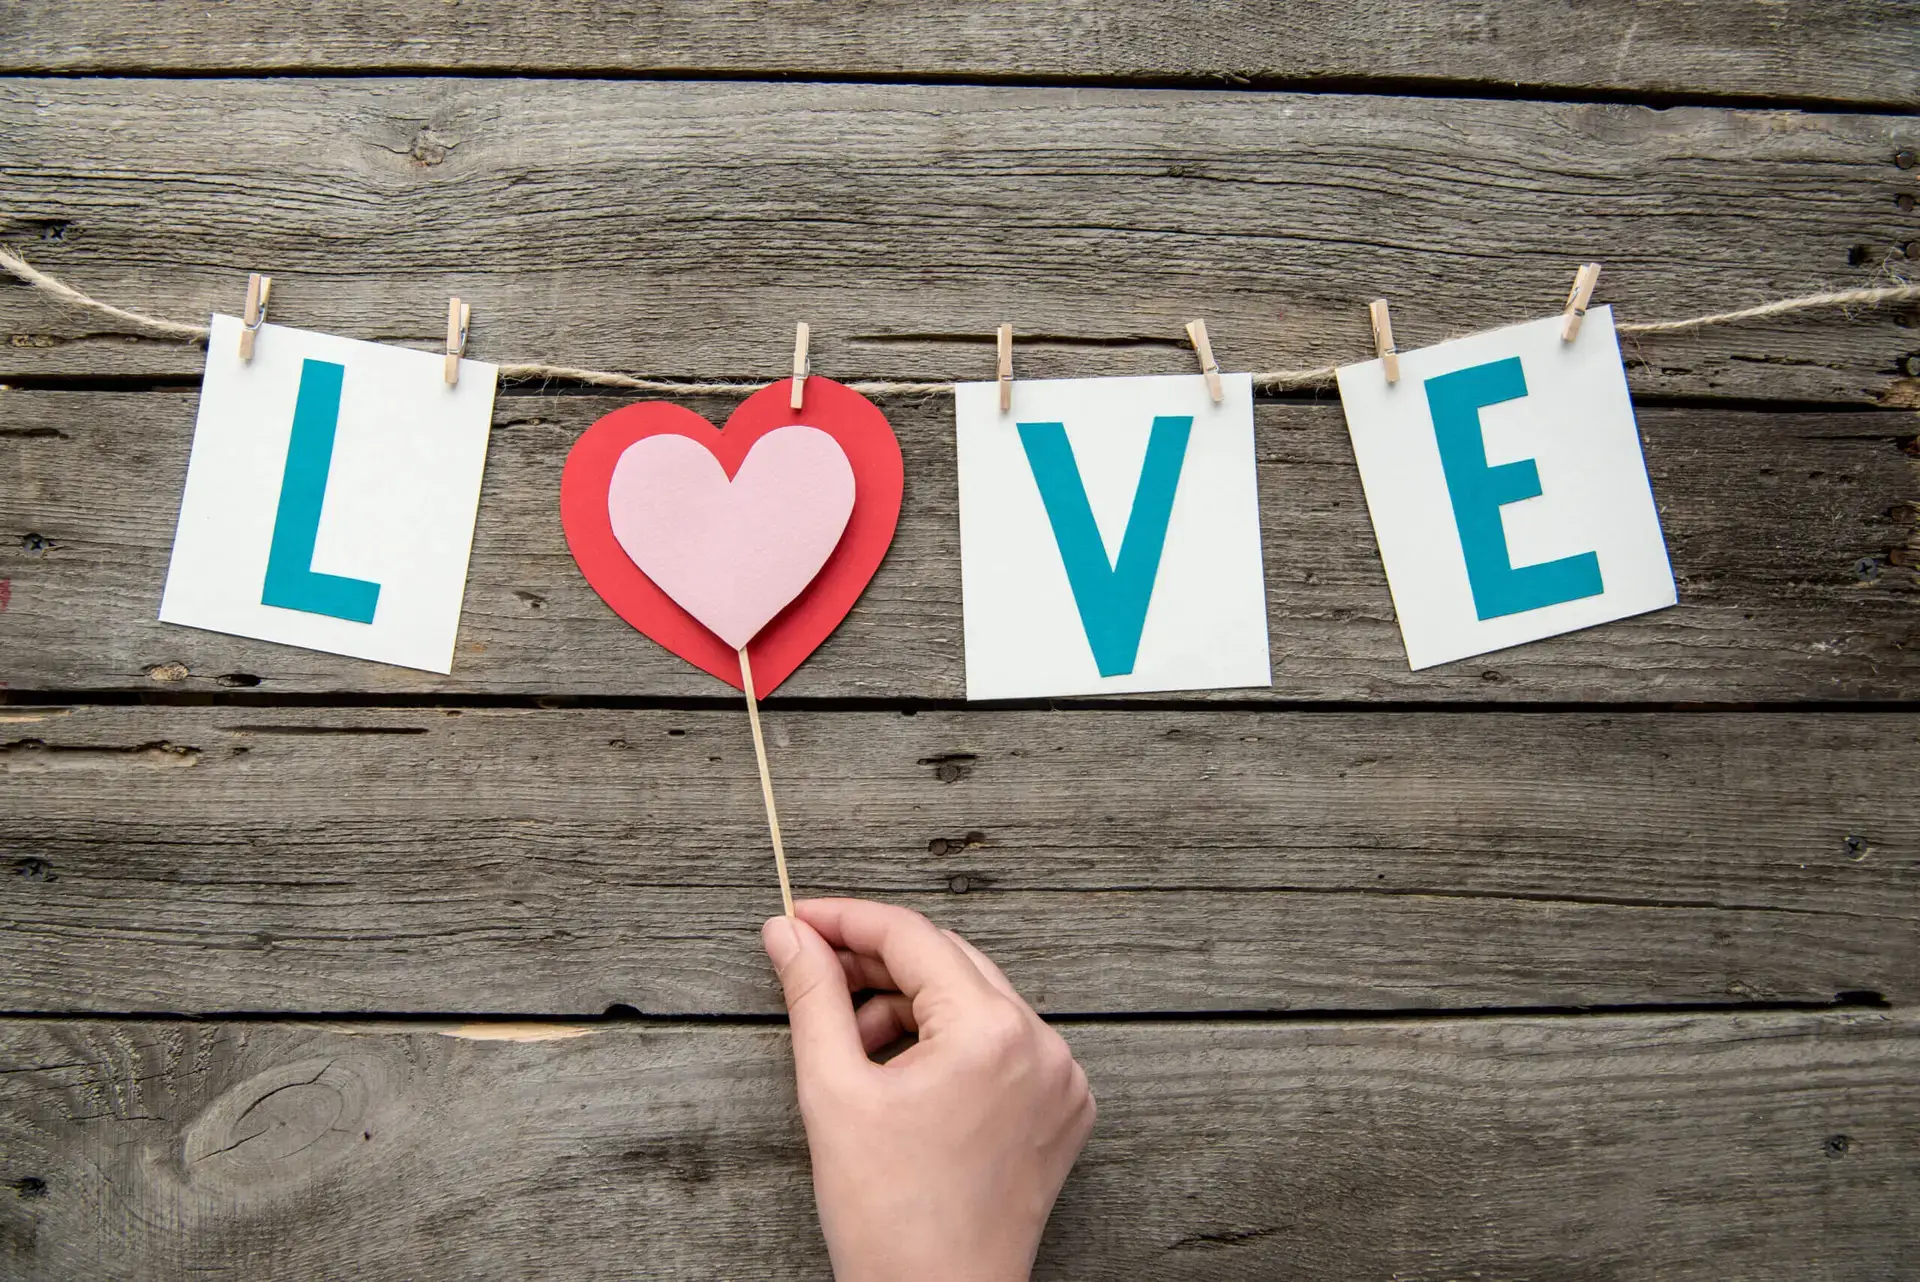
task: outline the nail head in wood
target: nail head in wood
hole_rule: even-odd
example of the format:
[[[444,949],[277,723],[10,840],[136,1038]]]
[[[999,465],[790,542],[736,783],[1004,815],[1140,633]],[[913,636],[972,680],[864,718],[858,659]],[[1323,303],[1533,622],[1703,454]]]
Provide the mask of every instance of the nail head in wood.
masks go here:
[[[1388,303],[1383,298],[1372,302],[1369,307],[1370,319],[1377,356],[1382,362],[1386,380],[1390,384],[1398,383],[1399,375],[1398,357],[1393,334]]]
[[[1195,319],[1187,324],[1185,328],[1198,356],[1212,402],[1221,403],[1224,396],[1219,369],[1212,352],[1204,319]]]
[[[470,306],[462,302],[458,297],[450,298],[446,345],[445,380],[449,386],[457,386],[460,362],[464,355],[467,342],[470,322]]]
[[[239,337],[239,355],[243,361],[252,361],[257,334],[267,315],[271,286],[271,277],[257,273],[250,273],[243,315],[243,329]]]
[[[997,328],[997,351],[998,359],[997,374],[999,386],[999,407],[1002,413],[1010,411],[1011,405],[1013,374],[1012,346],[1013,332],[1011,324],[1003,324]]]
[[[789,407],[796,411],[803,408],[803,384],[810,371],[809,343],[810,331],[807,322],[797,323],[793,362],[793,372]]]
[[[1576,338],[1587,310],[1601,270],[1600,263],[1587,263],[1579,269],[1567,302],[1561,336],[1564,342],[1571,342]]]

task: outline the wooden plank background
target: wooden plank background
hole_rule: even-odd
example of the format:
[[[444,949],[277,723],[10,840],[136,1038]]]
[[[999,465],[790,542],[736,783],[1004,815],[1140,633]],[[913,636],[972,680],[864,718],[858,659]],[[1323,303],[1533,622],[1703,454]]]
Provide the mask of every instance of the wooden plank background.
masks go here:
[[[1910,783],[1920,718],[1906,715],[1013,712],[799,713],[768,713],[794,878],[802,889],[909,901],[979,939],[1042,1009],[1056,1012],[1519,1007],[1920,996],[1920,902],[1912,884],[1920,811]],[[650,1013],[778,1012],[780,1002],[753,935],[778,898],[770,891],[748,728],[738,711],[103,708],[16,714],[0,753],[0,824],[30,866],[5,884],[0,954],[17,1009],[596,1012],[616,1003]]]
[[[682,5],[566,0],[534,6],[512,0],[464,0],[458,5],[320,0],[295,8],[269,0],[228,0],[216,8],[124,0],[15,0],[0,16],[0,70],[20,72],[444,70],[512,72],[933,77],[1193,82],[1398,82],[1386,87],[1517,88],[1842,103],[1920,106],[1920,70],[1912,57],[1910,4],[1897,0],[1776,6],[1725,0],[1473,3],[1422,5],[1404,0],[1296,0],[1283,10],[1251,0],[1180,3],[1163,0],[968,0],[940,5],[845,6],[828,0]]]
[[[1273,688],[1198,697],[1239,701],[1443,700],[1768,702],[1899,699],[1920,681],[1912,414],[1764,413],[1695,408],[1642,410],[1639,421],[1682,598],[1678,608],[1429,671],[1409,672],[1338,407],[1274,401],[1256,409]],[[479,518],[455,672],[446,678],[156,622],[196,403],[189,393],[12,392],[0,452],[0,576],[12,583],[0,677],[12,690],[378,692],[606,697],[712,696],[714,682],[633,632],[586,586],[565,547],[555,498],[567,449],[587,424],[626,401],[603,396],[515,395],[501,398]],[[907,490],[897,542],[857,611],[780,695],[898,700],[964,697],[951,401],[916,397],[886,403],[907,460]],[[719,422],[733,406],[709,397],[687,402]]]
[[[913,904],[976,938],[1064,1030],[1089,1068],[1102,1119],[1042,1250],[1044,1278],[1903,1278],[1920,1249],[1914,1006],[1920,985],[1920,445],[1920,308],[1887,307],[1623,342],[1682,604],[1671,610],[1422,673],[1407,670],[1336,401],[1328,391],[1262,398],[1256,413],[1274,687],[1227,694],[965,706],[949,399],[887,397],[909,470],[900,539],[855,613],[766,711],[798,882]],[[311,6],[23,0],[0,9],[0,242],[105,300],[188,321],[239,308],[248,269],[275,274],[275,320],[435,350],[450,292],[475,305],[474,354],[698,381],[779,376],[796,319],[812,323],[817,371],[846,380],[987,378],[995,324],[1014,323],[1022,376],[1190,371],[1182,322],[1204,314],[1225,365],[1268,372],[1364,355],[1367,299],[1389,296],[1403,347],[1553,311],[1585,259],[1625,322],[1907,278],[1920,258],[1920,30],[1912,3],[1167,4],[701,5],[324,0]],[[502,389],[454,674],[445,679],[156,623],[202,357],[0,281],[0,1273],[10,1278],[824,1277],[776,992],[753,937],[774,900],[744,719],[733,698],[621,625],[577,577],[556,523],[558,469],[576,435],[627,397],[562,384]]]
[[[1082,1024],[1065,1028],[1100,1098],[1101,1124],[1054,1214],[1038,1277],[1123,1282],[1143,1278],[1654,1276],[1708,1282],[1785,1277],[1843,1282],[1903,1276],[1916,1226],[1911,1155],[1920,1138],[1920,1042],[1910,1017],[1864,1012],[1319,1023]],[[574,1031],[548,1027],[39,1021],[0,1023],[0,1040],[23,1065],[0,1081],[0,1245],[21,1280],[169,1276],[629,1279],[825,1277],[781,1029],[632,1025]]]
[[[990,378],[995,325],[1014,322],[1025,376],[1189,370],[1183,321],[1205,314],[1224,366],[1265,372],[1367,355],[1366,300],[1390,296],[1405,346],[1557,310],[1582,259],[1609,264],[1601,299],[1640,319],[1698,315],[1832,284],[1882,281],[1917,229],[1895,200],[1915,185],[1895,157],[1920,143],[1914,117],[1343,95],[895,85],[425,79],[16,79],[0,84],[0,130],[10,138],[6,240],[40,235],[39,264],[141,310],[190,319],[240,307],[232,279],[249,265],[273,268],[275,318],[367,338],[443,346],[446,295],[473,301],[476,357],[550,361],[664,377],[769,379],[786,372],[796,318],[813,325],[814,370],[829,377]],[[1648,394],[1920,404],[1920,385],[1897,365],[1916,345],[1892,311],[1649,337],[1633,345],[1633,386]],[[0,375],[198,375],[199,352],[176,342],[135,341],[17,288],[0,295]]]

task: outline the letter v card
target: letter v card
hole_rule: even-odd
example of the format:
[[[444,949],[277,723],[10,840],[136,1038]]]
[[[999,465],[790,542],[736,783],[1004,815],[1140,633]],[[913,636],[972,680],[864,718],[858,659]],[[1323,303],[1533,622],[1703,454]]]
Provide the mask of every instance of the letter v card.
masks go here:
[[[451,669],[489,435],[497,367],[463,359],[457,386],[444,382],[444,356],[273,325],[261,326],[251,362],[238,356],[239,320],[215,315],[187,476],[160,614],[162,621],[441,673]]]
[[[1674,605],[1676,592],[1631,404],[1609,306],[1591,309],[1574,341],[1562,341],[1563,317],[1555,316],[1400,354],[1400,380],[1389,385],[1378,359],[1343,367],[1337,372],[1342,403],[1410,666],[1415,670]]]
[[[1000,411],[997,382],[963,383],[956,388],[956,433],[968,699],[976,700],[1266,686],[1271,685],[1253,430],[1251,377],[1223,375],[1224,401],[1215,405],[1201,376],[1016,381],[1009,413]]]

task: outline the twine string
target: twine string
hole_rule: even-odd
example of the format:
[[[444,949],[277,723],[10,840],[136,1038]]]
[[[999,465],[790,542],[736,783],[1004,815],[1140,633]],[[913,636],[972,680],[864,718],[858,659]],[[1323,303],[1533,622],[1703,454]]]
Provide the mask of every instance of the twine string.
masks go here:
[[[1902,281],[1893,284],[1815,293],[1780,299],[1744,308],[1679,319],[1616,323],[1616,332],[1631,335],[1681,333],[1818,310],[1878,307],[1890,303],[1920,300],[1920,283]],[[771,385],[766,382],[691,382],[640,378],[618,372],[536,362],[499,363],[498,375],[507,382],[550,381],[679,395],[746,395]],[[156,317],[104,303],[34,267],[13,250],[0,245],[0,268],[46,295],[65,304],[109,316],[146,333],[188,342],[206,342],[210,335],[209,327]],[[1275,392],[1330,386],[1335,382],[1338,366],[1326,366],[1252,374],[1255,390]],[[867,396],[951,394],[954,382],[865,381],[847,385]]]
[[[0,265],[17,278],[55,299],[71,305],[101,313],[129,323],[141,330],[189,342],[204,341],[210,336],[208,327],[166,320],[123,309],[97,300],[53,277],[34,268],[11,249],[0,245]]]

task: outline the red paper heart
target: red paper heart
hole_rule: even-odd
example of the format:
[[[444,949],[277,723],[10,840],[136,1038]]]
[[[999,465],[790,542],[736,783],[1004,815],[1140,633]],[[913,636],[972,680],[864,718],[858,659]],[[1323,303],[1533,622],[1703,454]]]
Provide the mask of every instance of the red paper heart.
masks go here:
[[[856,602],[884,558],[897,525],[904,480],[900,447],[881,411],[856,391],[817,375],[804,382],[804,409],[790,409],[791,380],[782,380],[749,396],[718,430],[695,412],[669,402],[643,402],[623,407],[597,420],[573,445],[562,473],[561,518],[569,547],[590,585],[625,621],[667,649],[739,689],[743,687],[736,653],[671,599],[638,568],[617,541],[609,518],[608,497],[613,470],[623,452],[635,441],[663,432],[690,437],[710,450],[731,478],[757,440],[777,428],[802,423],[830,434],[845,452],[855,477],[855,506],[840,541],[812,584],[757,634],[748,647],[758,696],[770,694],[830,635]]]

